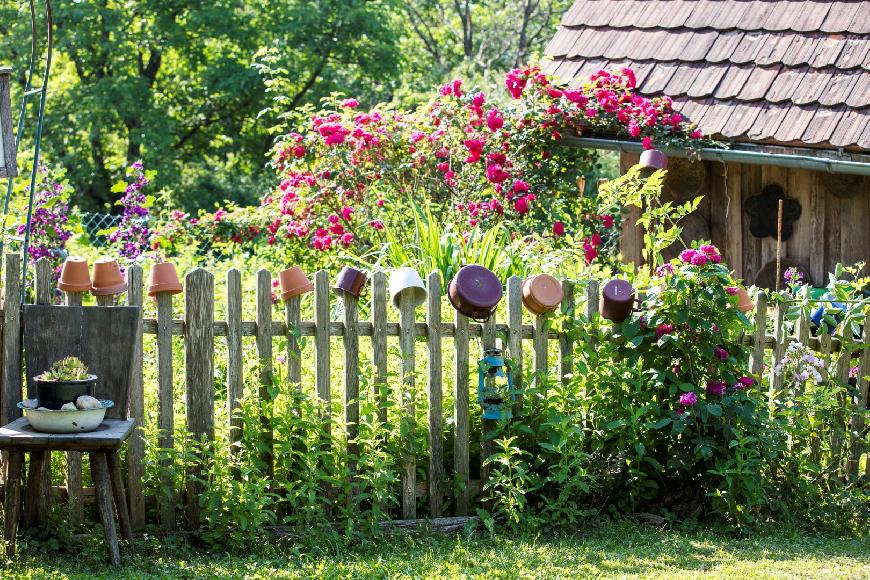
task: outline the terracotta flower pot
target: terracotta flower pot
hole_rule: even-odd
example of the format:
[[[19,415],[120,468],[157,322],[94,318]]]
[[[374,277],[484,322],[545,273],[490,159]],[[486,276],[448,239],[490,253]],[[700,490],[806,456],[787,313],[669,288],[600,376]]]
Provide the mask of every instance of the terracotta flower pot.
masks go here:
[[[660,151],[655,149],[650,149],[643,151],[640,157],[639,164],[646,168],[657,170],[667,169],[668,163],[666,155]]]
[[[738,308],[741,312],[746,313],[750,312],[753,308],[754,305],[748,292],[746,289],[741,287],[737,289],[738,304]]]
[[[367,277],[364,273],[346,265],[340,272],[333,286],[333,290],[337,292],[343,292],[359,298],[367,281]]]
[[[308,278],[303,270],[298,265],[282,271],[278,275],[281,291],[281,299],[285,301],[292,297],[297,296],[314,291],[314,283]]]
[[[401,267],[391,272],[389,280],[389,289],[392,300],[395,307],[399,308],[401,295],[410,294],[412,298],[412,302],[415,308],[424,302],[427,296],[427,291],[424,283],[420,275],[413,268],[407,267]]]
[[[157,294],[167,292],[173,294],[178,294],[183,291],[183,287],[179,280],[174,264],[167,262],[159,263],[153,265],[150,272],[150,281],[148,291],[149,297],[156,297]]]
[[[604,286],[601,293],[600,314],[603,318],[619,323],[623,322],[631,313],[633,308],[635,295],[634,289],[629,282],[619,279],[614,279],[607,282]]]
[[[493,272],[480,265],[468,265],[461,268],[448,286],[448,298],[456,310],[472,319],[483,321],[489,318],[503,296],[502,285]]]
[[[67,292],[88,292],[91,288],[91,282],[88,264],[86,258],[70,256],[64,262],[58,284],[60,290]]]
[[[102,258],[95,261],[91,289],[91,293],[96,296],[103,296],[119,294],[127,290],[127,283],[121,271],[117,260],[110,258]]]
[[[522,296],[525,307],[532,313],[536,315],[542,315],[555,310],[563,299],[563,290],[560,282],[550,275],[544,274],[538,274],[527,278],[524,282],[522,288]]]

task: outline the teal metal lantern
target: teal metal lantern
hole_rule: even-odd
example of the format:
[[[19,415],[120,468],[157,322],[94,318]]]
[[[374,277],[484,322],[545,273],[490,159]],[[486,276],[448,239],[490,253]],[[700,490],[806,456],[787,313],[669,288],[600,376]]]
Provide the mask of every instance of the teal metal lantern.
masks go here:
[[[479,383],[478,388],[478,402],[483,410],[483,419],[490,420],[510,419],[512,415],[512,405],[516,398],[513,386],[512,373],[500,349],[489,349],[484,351],[484,357],[479,361],[478,372]]]

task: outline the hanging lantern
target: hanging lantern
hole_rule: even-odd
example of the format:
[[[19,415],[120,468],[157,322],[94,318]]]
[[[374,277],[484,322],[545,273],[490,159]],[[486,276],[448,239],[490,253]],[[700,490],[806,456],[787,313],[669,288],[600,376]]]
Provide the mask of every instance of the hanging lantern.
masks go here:
[[[0,178],[11,178],[17,176],[16,150],[13,134],[13,125],[11,113],[10,86],[10,78],[12,68],[0,67]]]
[[[506,362],[500,349],[489,349],[484,352],[484,357],[479,361],[478,372],[479,383],[478,388],[478,402],[483,410],[483,419],[493,420],[508,419],[512,417],[511,407],[516,397],[513,387],[511,368],[506,370]]]

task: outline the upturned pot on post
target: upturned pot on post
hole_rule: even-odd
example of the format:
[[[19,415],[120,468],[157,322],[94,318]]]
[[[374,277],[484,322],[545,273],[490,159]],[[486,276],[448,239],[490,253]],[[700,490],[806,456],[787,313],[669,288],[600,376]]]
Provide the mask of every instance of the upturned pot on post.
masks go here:
[[[564,296],[561,283],[552,276],[545,274],[539,274],[528,277],[524,282],[522,288],[522,297],[524,305],[532,314],[541,315],[554,311],[561,302]]]
[[[183,292],[183,287],[178,277],[174,264],[168,262],[158,263],[153,265],[150,271],[150,280],[147,294],[151,297],[155,297],[160,293],[167,292],[173,295]]]
[[[634,287],[627,281],[619,279],[612,279],[606,283],[602,289],[600,306],[599,311],[601,316],[606,319],[618,323],[623,322],[631,313],[633,309],[635,296]]]
[[[428,294],[424,283],[421,277],[413,268],[407,267],[401,267],[391,272],[389,279],[389,290],[392,301],[395,307],[399,308],[401,298],[406,295],[410,296],[413,304],[415,308],[419,306],[425,301]]]
[[[293,297],[314,291],[314,284],[299,266],[294,266],[279,272],[278,276],[282,301],[286,301]]]
[[[121,271],[117,260],[110,258],[102,258],[95,261],[91,289],[91,293],[95,296],[109,296],[122,293],[127,290],[127,283]]]
[[[333,291],[349,294],[359,299],[368,279],[364,273],[346,265],[340,272],[333,286]]]
[[[503,291],[501,283],[493,272],[480,265],[466,265],[459,270],[448,286],[448,298],[456,310],[468,317],[480,321],[484,321],[490,317],[495,310],[503,295]]]
[[[70,256],[64,261],[58,283],[59,289],[65,292],[88,292],[91,288],[91,281],[88,262],[85,258],[80,257]]]

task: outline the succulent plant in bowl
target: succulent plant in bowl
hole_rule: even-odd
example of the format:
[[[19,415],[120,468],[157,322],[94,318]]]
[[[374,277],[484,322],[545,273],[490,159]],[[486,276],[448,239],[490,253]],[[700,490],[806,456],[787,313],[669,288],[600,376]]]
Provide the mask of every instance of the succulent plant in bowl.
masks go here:
[[[89,374],[87,366],[79,359],[75,357],[67,357],[57,361],[46,371],[34,377],[37,387],[37,394],[39,406],[52,410],[57,410],[67,403],[74,403],[78,397],[85,395],[93,396],[97,377]]]

